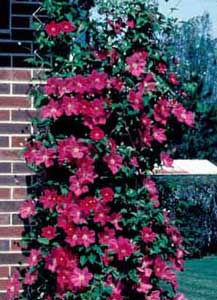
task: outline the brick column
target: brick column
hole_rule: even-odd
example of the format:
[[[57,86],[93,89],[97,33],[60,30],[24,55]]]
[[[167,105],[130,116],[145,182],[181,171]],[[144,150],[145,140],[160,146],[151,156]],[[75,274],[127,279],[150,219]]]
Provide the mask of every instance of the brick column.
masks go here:
[[[25,163],[20,156],[20,151],[23,147],[23,143],[30,133],[31,129],[29,118],[35,113],[32,102],[27,95],[31,79],[34,71],[29,69],[3,69],[0,69],[0,300],[5,299],[5,288],[8,276],[10,276],[16,266],[18,261],[23,260],[18,243],[21,237],[22,229],[22,223],[18,216],[18,210],[21,203],[26,198],[26,176],[30,175],[30,171],[26,168]]]

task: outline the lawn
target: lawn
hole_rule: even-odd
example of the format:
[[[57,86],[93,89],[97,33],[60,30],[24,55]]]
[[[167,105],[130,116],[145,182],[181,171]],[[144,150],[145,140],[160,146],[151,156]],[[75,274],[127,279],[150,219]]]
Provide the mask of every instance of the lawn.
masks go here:
[[[188,300],[217,300],[217,257],[206,257],[208,258],[190,260],[186,261],[185,265],[185,269],[184,273],[180,274],[179,277],[180,291],[185,294]]]

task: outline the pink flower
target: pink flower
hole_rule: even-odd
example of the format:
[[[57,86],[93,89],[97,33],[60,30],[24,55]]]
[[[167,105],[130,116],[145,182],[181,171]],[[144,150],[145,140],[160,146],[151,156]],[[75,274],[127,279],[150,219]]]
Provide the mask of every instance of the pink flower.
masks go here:
[[[100,245],[101,244],[103,244],[108,245],[113,238],[113,242],[115,243],[115,230],[113,229],[108,228],[110,227],[104,227],[104,232],[102,232],[98,234],[99,238]]]
[[[176,86],[180,84],[178,80],[176,75],[174,73],[170,73],[169,76],[169,81],[172,85]]]
[[[163,151],[160,155],[160,159],[162,164],[166,167],[172,167],[173,163],[173,160],[168,153],[164,152]]]
[[[132,55],[133,56],[127,57],[126,62],[128,66],[128,69],[131,74],[135,76],[139,76],[145,72],[144,67],[146,66],[147,62],[146,60],[148,56],[148,53],[144,51],[140,52],[137,52]]]
[[[64,33],[69,33],[74,32],[77,28],[75,25],[68,21],[64,21],[66,20],[62,21],[59,23],[60,32],[61,31]]]
[[[89,190],[88,186],[83,184],[80,182],[78,177],[74,175],[72,177],[71,175],[69,179],[70,183],[70,191],[71,191],[78,197],[83,194],[89,191]]]
[[[136,290],[141,293],[147,294],[152,288],[154,286],[151,284],[147,281],[148,282],[140,282],[140,283]]]
[[[41,236],[48,239],[52,239],[55,238],[56,234],[56,228],[52,226],[48,225],[50,226],[43,227],[42,229]]]
[[[160,99],[156,105],[155,103],[154,109],[153,116],[154,114],[154,119],[158,122],[164,125],[166,125],[167,121],[171,111],[169,103],[166,99]]]
[[[19,213],[22,219],[25,219],[30,217],[31,216],[35,215],[37,213],[35,208],[35,204],[34,200],[30,199],[24,202],[23,203],[19,210]]]
[[[145,299],[150,300],[161,300],[160,295],[160,291],[155,291],[151,292],[151,294],[147,296],[147,298]]]
[[[143,93],[151,92],[156,91],[156,82],[152,73],[148,73],[143,80],[141,84],[139,84],[139,87]]]
[[[37,281],[38,277],[38,272],[37,270],[31,273],[29,272],[26,272],[24,280],[24,284],[28,285],[32,285],[33,284]]]
[[[89,75],[88,79],[90,83],[90,87],[94,90],[100,91],[104,89],[107,85],[107,83],[108,75],[104,72],[102,72],[100,73],[95,70],[94,69],[90,75]]]
[[[153,128],[153,132],[152,134],[154,139],[160,143],[162,143],[166,141],[167,139],[167,138],[165,134],[165,129],[157,127],[158,126],[154,126]]]
[[[155,182],[149,178],[145,178],[143,181],[143,184],[146,188],[151,196],[158,194],[158,193]]]
[[[35,249],[31,249],[30,254],[27,260],[27,262],[30,267],[35,266],[40,262],[41,258],[41,250],[39,249],[40,250]]]
[[[60,32],[60,28],[59,24],[54,21],[51,21],[50,23],[45,26],[45,30],[48,35],[54,37],[58,36]]]
[[[47,209],[52,209],[57,205],[59,201],[59,197],[56,190],[52,190],[46,189],[42,192],[44,193],[39,197],[39,202],[42,203],[44,208],[46,209],[49,208]]]
[[[150,227],[144,227],[141,231],[141,235],[142,239],[145,243],[152,242],[155,240],[156,236],[156,235],[152,230]]]
[[[136,25],[134,20],[132,19],[128,19],[126,23],[129,28],[134,29]]]
[[[18,295],[19,297],[20,292],[19,292],[21,288],[21,283],[20,285],[19,277],[20,277],[18,272],[15,272],[8,282],[7,285],[6,290],[7,288],[7,300],[12,300],[17,299]]]
[[[38,153],[41,147],[41,142],[37,141],[33,141],[35,142],[30,142],[26,144],[26,148],[27,148],[23,155],[27,162],[31,164],[35,163],[36,157],[37,157],[37,153]]]
[[[85,226],[81,228],[77,228],[74,232],[74,233],[69,236],[67,236],[66,240],[72,247],[80,245],[80,246],[84,246],[85,248],[89,247],[89,245],[93,244],[95,241],[95,233],[93,230],[89,230],[87,226]]]
[[[108,300],[123,300],[123,296],[121,295],[122,289],[122,285],[120,280],[115,282],[114,283],[113,279],[111,275],[109,275],[105,284],[107,285],[105,286],[110,286],[112,289],[112,295],[108,297]]]
[[[57,95],[58,93],[58,87],[61,83],[63,80],[62,78],[56,77],[51,77],[47,79],[47,82],[45,86],[45,93],[48,95]]]
[[[90,133],[90,138],[95,141],[98,141],[104,138],[105,134],[103,130],[97,127],[96,127],[92,129]]]
[[[75,268],[73,271],[72,275],[70,277],[70,281],[73,287],[80,288],[84,288],[88,286],[90,281],[93,277],[93,274],[90,273],[87,267],[86,267],[83,269]]]
[[[159,257],[158,256],[155,260],[154,269],[155,276],[172,284],[174,287],[175,288],[177,287],[176,274],[173,272],[172,272],[170,267],[166,265],[166,263]]]
[[[95,223],[99,223],[103,226],[110,220],[110,216],[108,214],[110,210],[109,208],[101,206],[99,206],[96,210],[94,214],[94,219],[93,219]]]
[[[123,165],[122,162],[123,162],[123,158],[115,152],[111,152],[108,156],[107,154],[103,159],[107,164],[108,168],[110,169],[113,174],[116,174]]]
[[[113,251],[117,254],[118,260],[123,260],[130,256],[135,250],[135,246],[134,245],[129,239],[121,237],[119,237],[115,240],[111,240],[109,244],[109,249]]]
[[[108,187],[104,187],[106,188],[102,188],[100,191],[101,196],[102,195],[103,200],[105,203],[110,202],[114,201],[113,200],[114,195],[114,191],[110,188]]]
[[[77,98],[73,97],[64,96],[61,104],[62,109],[64,112],[66,116],[78,115],[79,113],[79,102]]]
[[[182,293],[179,294],[172,299],[174,300],[185,300],[186,298],[184,294]]]
[[[83,94],[89,91],[90,89],[90,87],[89,80],[85,77],[79,74],[79,75],[74,76],[72,81],[74,92],[81,94]]]
[[[167,66],[163,63],[159,63],[156,68],[157,71],[161,74],[165,74],[167,71]]]
[[[176,103],[172,110],[173,115],[176,117],[179,122],[184,123],[189,126],[192,127],[194,124],[194,115],[191,111],[187,111],[183,106],[181,103]]]
[[[35,154],[35,165],[37,166],[41,166],[39,165],[44,164],[47,168],[54,165],[54,161],[56,158],[56,149],[52,148],[47,148],[43,146],[42,146],[39,151]]]
[[[141,93],[141,91],[136,92],[132,90],[129,93],[128,99],[132,107],[136,110],[142,110],[144,108],[143,99],[143,93]]]
[[[61,107],[57,101],[51,100],[50,101],[47,105],[46,105],[41,108],[40,113],[43,119],[44,118],[54,118],[52,119],[56,120],[63,115],[63,111]]]

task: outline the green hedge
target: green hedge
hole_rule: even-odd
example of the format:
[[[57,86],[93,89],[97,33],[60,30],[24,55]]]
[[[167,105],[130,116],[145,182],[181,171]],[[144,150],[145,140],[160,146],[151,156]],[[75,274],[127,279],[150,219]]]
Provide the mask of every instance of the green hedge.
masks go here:
[[[170,211],[171,216],[176,222],[181,232],[184,237],[186,249],[187,249],[192,257],[201,256],[213,253],[217,253],[217,176],[212,175],[206,176],[180,176],[177,175],[173,176],[155,176],[160,186],[160,191],[163,201],[163,206]]]

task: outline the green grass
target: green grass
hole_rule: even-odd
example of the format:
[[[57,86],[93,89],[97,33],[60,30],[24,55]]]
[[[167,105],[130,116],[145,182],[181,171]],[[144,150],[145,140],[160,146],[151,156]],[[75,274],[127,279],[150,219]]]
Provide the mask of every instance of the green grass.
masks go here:
[[[188,300],[217,300],[217,257],[205,257],[207,258],[190,260],[186,261],[185,266],[185,271],[179,275],[179,279],[180,291],[184,293]]]

